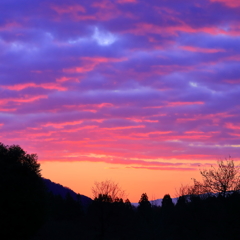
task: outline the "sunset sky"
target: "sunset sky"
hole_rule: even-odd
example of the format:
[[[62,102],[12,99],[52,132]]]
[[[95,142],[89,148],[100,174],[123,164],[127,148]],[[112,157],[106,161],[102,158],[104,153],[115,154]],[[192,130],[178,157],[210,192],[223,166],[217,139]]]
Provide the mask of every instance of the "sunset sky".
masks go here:
[[[165,193],[169,193],[174,197],[175,189],[182,184],[191,183],[191,178],[195,177],[199,178],[199,168],[206,167],[230,155],[236,160],[240,160],[240,0],[99,0],[95,1],[85,0],[0,0],[0,142],[8,145],[17,144],[29,153],[37,153],[41,164],[43,176],[92,198],[91,189],[95,181],[110,179],[118,183],[128,194],[129,199],[133,202],[139,200],[142,193],[146,192],[150,198],[162,198]]]

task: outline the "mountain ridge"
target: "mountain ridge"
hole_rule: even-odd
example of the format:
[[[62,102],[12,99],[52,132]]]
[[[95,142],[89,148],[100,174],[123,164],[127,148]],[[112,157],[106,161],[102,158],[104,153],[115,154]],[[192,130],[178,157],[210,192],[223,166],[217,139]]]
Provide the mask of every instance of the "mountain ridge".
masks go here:
[[[92,199],[84,195],[80,194],[79,194],[75,192],[71,189],[68,187],[66,187],[58,183],[56,183],[50,180],[51,179],[42,178],[43,181],[49,192],[50,192],[54,195],[59,195],[63,198],[65,199],[67,194],[71,194],[70,195],[76,202],[78,199],[80,195],[80,200],[83,207],[87,207],[92,201]]]

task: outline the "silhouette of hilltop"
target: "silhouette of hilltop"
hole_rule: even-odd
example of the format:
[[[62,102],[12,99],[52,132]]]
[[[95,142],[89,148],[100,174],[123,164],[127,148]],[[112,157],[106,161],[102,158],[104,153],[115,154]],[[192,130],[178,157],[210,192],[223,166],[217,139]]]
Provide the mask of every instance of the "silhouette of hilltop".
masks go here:
[[[77,201],[78,197],[77,198],[78,194],[74,192],[74,191],[67,187],[64,187],[63,185],[53,182],[49,179],[42,178],[44,183],[48,190],[50,192],[54,195],[59,195],[63,198],[65,199],[67,194],[70,194],[73,199]],[[84,195],[79,194],[80,196],[81,203],[83,207],[87,207],[92,201],[92,199]]]

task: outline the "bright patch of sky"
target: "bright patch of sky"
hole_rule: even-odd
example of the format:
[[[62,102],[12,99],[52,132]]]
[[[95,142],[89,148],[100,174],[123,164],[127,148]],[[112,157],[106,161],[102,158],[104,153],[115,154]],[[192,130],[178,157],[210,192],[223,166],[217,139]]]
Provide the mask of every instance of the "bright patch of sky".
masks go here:
[[[98,27],[95,27],[94,33],[92,37],[100,46],[108,46],[113,44],[117,39],[112,33],[108,32],[104,32],[99,30]]]
[[[193,87],[198,87],[197,83],[193,82],[189,82],[189,84]]]

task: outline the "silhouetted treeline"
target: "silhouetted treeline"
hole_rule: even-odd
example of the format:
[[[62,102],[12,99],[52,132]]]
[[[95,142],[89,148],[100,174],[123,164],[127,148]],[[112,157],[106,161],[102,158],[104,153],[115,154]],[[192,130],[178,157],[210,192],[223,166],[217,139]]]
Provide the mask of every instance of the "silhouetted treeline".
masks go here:
[[[204,240],[239,239],[240,233],[240,195],[237,191],[225,197],[220,196],[194,196],[180,197],[176,205],[173,204],[170,195],[165,195],[162,202],[162,206],[152,206],[145,193],[141,196],[138,208],[133,207],[128,200],[124,201],[120,199],[113,201],[107,196],[101,196],[93,201],[86,212],[82,211],[72,202],[67,205],[67,200],[61,200],[56,197],[52,200],[52,213],[53,218],[47,222],[43,228],[38,233],[34,240],[47,239],[77,239],[102,240],[123,239],[136,240],[147,239],[180,240],[184,239]]]
[[[175,206],[173,203],[171,197],[168,193],[163,197],[162,206],[155,206],[151,204],[146,193],[143,193],[140,197],[138,208],[133,207],[129,200],[124,200],[120,198],[113,198],[106,194],[100,194],[93,200],[89,206],[83,204],[80,194],[74,197],[68,192],[63,196],[49,191],[40,174],[40,166],[37,162],[37,156],[28,154],[18,146],[6,146],[0,143],[0,239],[7,240],[52,240],[56,239],[61,240],[77,240],[81,239],[92,240],[186,240],[203,240],[240,239],[240,193],[237,191],[227,194],[205,194],[197,195],[193,194],[180,196]]]

